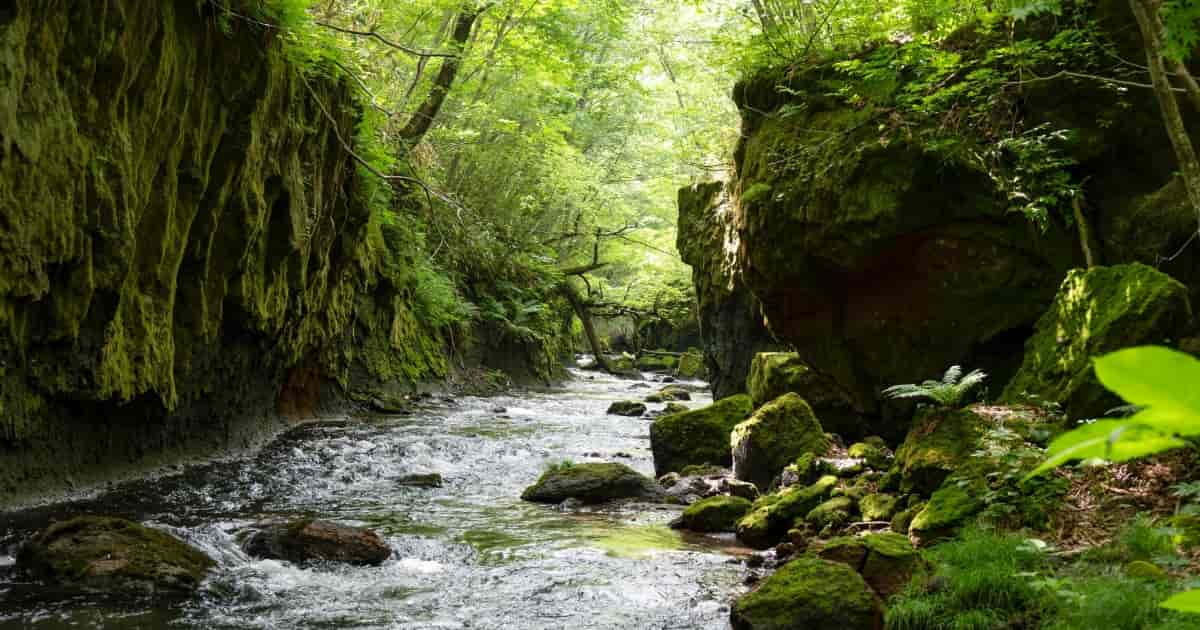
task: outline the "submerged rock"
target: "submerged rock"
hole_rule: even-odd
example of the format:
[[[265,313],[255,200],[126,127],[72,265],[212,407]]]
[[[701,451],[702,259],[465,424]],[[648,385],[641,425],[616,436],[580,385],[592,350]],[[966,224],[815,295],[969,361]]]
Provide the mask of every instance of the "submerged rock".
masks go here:
[[[743,498],[732,496],[718,496],[705,499],[693,504],[686,509],[678,520],[672,523],[673,527],[701,532],[730,532],[735,531],[737,523],[751,508],[751,501]]]
[[[736,478],[753,483],[761,489],[766,489],[777,475],[793,461],[805,454],[824,455],[831,445],[810,406],[797,394],[789,392],[759,409],[747,420],[737,425],[731,435],[733,467]]]
[[[443,486],[444,482],[443,477],[437,473],[430,473],[426,474],[411,474],[402,476],[396,479],[397,484],[403,486],[430,488],[439,488]]]
[[[1120,400],[1100,384],[1090,363],[1094,357],[1124,348],[1146,344],[1165,344],[1185,336],[1192,331],[1192,313],[1187,287],[1168,276],[1142,263],[1071,271],[1063,282],[1053,304],[1037,323],[1036,333],[1026,344],[1023,364],[1003,393],[1004,400],[1019,402],[1029,394],[1061,404],[1069,418],[1096,417],[1121,404]]]
[[[188,592],[195,589],[215,563],[208,556],[167,533],[123,519],[99,516],[83,516],[53,524],[37,534],[19,550],[16,566],[31,576],[61,586],[118,595],[144,595]]]
[[[646,405],[642,403],[633,401],[619,401],[611,404],[607,411],[607,414],[631,417],[638,417],[646,413],[647,409]]]
[[[654,457],[656,474],[660,476],[669,472],[677,472],[692,464],[713,464],[723,466],[731,466],[730,434],[735,426],[747,418],[752,410],[749,397],[744,394],[719,400],[712,405],[696,410],[661,417],[655,420],[650,429],[651,446]]]
[[[664,495],[653,480],[620,463],[585,463],[555,468],[544,473],[536,483],[525,489],[521,496],[523,500],[541,503],[559,503],[570,498],[578,499],[586,504],[594,504],[619,499],[659,499]]]
[[[734,630],[883,630],[883,610],[876,596],[859,573],[844,564],[805,556],[788,563],[759,584],[755,590],[737,600],[731,608],[731,622]]]
[[[243,551],[254,557],[289,561],[297,564],[314,561],[331,561],[357,565],[379,565],[391,556],[392,550],[378,534],[367,528],[347,526],[320,520],[302,519],[286,523],[261,524],[243,543]]]

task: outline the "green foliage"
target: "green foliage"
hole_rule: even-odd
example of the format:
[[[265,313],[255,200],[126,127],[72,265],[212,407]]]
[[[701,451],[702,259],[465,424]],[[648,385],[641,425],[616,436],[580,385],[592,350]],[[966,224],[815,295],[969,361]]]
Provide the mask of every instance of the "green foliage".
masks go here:
[[[960,407],[970,391],[982,384],[988,375],[980,370],[974,370],[964,376],[961,366],[949,367],[941,380],[927,380],[920,384],[902,384],[889,387],[882,392],[887,399],[927,399],[942,407]]]
[[[1026,475],[1042,458],[1043,450],[1027,442],[1017,431],[1005,426],[998,426],[987,431],[980,441],[980,449],[973,454],[972,468],[982,471],[987,482],[986,489],[979,497],[985,507],[979,518],[985,522],[1014,529],[1029,528],[1036,530],[1051,529],[1057,511],[1069,486],[1068,480],[1060,475],[1026,479]]]
[[[1186,60],[1190,58],[1200,41],[1200,31],[1197,27],[1197,22],[1200,22],[1200,3],[1195,0],[1171,0],[1162,4],[1161,13],[1165,35],[1164,42],[1167,54],[1177,60]]]

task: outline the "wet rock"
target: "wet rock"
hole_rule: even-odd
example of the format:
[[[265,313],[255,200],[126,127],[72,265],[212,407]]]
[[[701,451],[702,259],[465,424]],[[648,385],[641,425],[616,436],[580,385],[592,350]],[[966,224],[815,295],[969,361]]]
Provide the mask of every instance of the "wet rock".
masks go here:
[[[17,567],[31,576],[62,587],[120,595],[157,595],[189,592],[195,589],[215,564],[211,558],[169,534],[123,519],[99,516],[83,516],[53,524],[37,534],[20,549],[17,556]]]
[[[631,417],[638,417],[646,413],[647,409],[646,405],[635,401],[619,401],[611,404],[607,411],[607,414]]]
[[[666,377],[661,378],[659,382],[662,383],[666,384],[675,383],[676,379],[675,378],[670,376],[666,376]]]
[[[785,564],[775,573],[760,583],[755,590],[737,600],[731,609],[731,623],[734,630],[883,630],[883,611],[879,601],[866,582],[855,570],[843,564],[805,556]]]
[[[739,497],[725,496],[717,496],[701,500],[691,505],[686,509],[678,520],[672,523],[673,527],[701,532],[730,532],[735,531],[737,523],[751,508],[751,501]]]
[[[644,389],[650,389],[652,386],[646,383],[635,383],[629,386],[629,390]]]
[[[401,396],[389,395],[380,393],[371,396],[366,399],[366,405],[370,410],[378,413],[400,415],[411,413],[411,406],[410,401]]]
[[[754,484],[734,479],[722,479],[720,487],[720,491],[729,495],[744,498],[751,501],[757,500],[760,496],[760,492]]]
[[[496,406],[491,409],[492,413],[500,414],[504,414],[508,412],[508,409],[502,406]]]
[[[653,403],[659,403],[675,401],[687,401],[691,400],[691,395],[689,391],[677,386],[668,386],[645,398],[646,402]]]
[[[786,489],[777,494],[764,496],[755,502],[751,511],[738,522],[737,538],[752,548],[764,549],[770,547],[783,538],[796,520],[802,518],[825,500],[836,486],[837,478],[832,476],[825,476],[813,484],[805,487],[794,487]]]
[[[523,500],[541,503],[559,503],[569,498],[575,498],[587,504],[594,504],[613,500],[630,498],[660,500],[665,495],[654,481],[623,464],[615,463],[585,463],[556,468],[545,472],[536,483],[525,489],[521,496]]]
[[[735,426],[747,418],[752,411],[749,396],[740,395],[723,399],[707,407],[683,413],[664,416],[655,420],[650,429],[651,446],[654,457],[656,474],[660,475],[679,470],[690,464],[714,464],[724,466],[731,466],[730,434]]]
[[[669,402],[662,411],[662,415],[669,415],[681,413],[685,413],[691,410],[690,408],[685,405],[675,402]]]
[[[321,520],[302,519],[291,522],[261,524],[244,540],[243,549],[247,554],[258,558],[283,560],[299,564],[314,561],[329,561],[357,565],[380,565],[391,556],[392,551],[381,537],[370,529],[343,525]]]
[[[776,477],[791,463],[804,454],[823,455],[829,449],[830,443],[811,408],[800,396],[794,393],[784,395],[755,411],[749,419],[737,425],[731,433],[732,455],[734,473],[737,479],[753,483],[761,489],[766,489]]]
[[[1038,322],[1034,336],[1026,343],[1023,364],[1004,391],[1002,398],[1016,403],[1029,394],[1062,404],[1064,413],[1071,418],[1097,417],[1122,402],[1100,384],[1092,368],[1092,358],[1127,347],[1150,344],[1166,344],[1192,333],[1192,311],[1186,286],[1153,268],[1140,264],[1131,264],[1071,271],[1063,282],[1053,304]]]
[[[678,477],[673,484],[665,489],[665,494],[683,504],[691,504],[703,498],[717,493],[716,487],[702,476],[691,475]]]
[[[427,488],[441,488],[444,484],[443,478],[440,474],[434,473],[428,473],[424,474],[411,474],[402,476],[396,479],[397,484],[403,486]]]

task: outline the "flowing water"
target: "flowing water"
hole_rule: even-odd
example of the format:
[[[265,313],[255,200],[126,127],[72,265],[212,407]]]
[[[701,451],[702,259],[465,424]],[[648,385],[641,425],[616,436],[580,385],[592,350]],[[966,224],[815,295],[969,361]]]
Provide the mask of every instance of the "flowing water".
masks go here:
[[[628,381],[576,372],[574,380],[555,390],[491,398],[464,398],[434,405],[408,416],[355,417],[305,426],[287,434],[251,458],[188,468],[171,476],[125,484],[91,501],[0,515],[0,628],[209,628],[602,629],[657,629],[728,628],[728,603],[740,590],[746,573],[729,538],[686,538],[665,526],[680,508],[637,504],[577,510],[523,503],[518,496],[553,461],[619,461],[652,475],[647,420],[605,415],[610,402],[645,395]],[[212,555],[220,564],[196,596],[181,602],[122,603],[57,594],[37,585],[20,582],[11,567],[17,544],[52,519],[80,513],[118,514],[169,530]],[[373,527],[394,549],[392,558],[380,567],[304,566],[246,557],[237,546],[237,532],[260,520],[308,516]],[[396,481],[405,474],[442,473],[446,485],[429,489],[406,487]],[[704,394],[696,393],[691,407],[710,403]]]

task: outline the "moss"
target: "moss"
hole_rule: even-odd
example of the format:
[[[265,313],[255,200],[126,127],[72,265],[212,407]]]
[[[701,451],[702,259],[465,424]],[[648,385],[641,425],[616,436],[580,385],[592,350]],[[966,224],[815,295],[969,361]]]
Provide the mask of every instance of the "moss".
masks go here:
[[[940,486],[947,476],[964,463],[971,453],[975,451],[985,425],[984,419],[970,410],[959,410],[926,408],[919,411],[905,440],[896,453],[896,462],[902,475],[902,489],[928,494]]]
[[[731,611],[731,619],[734,630],[845,630],[850,628],[866,630],[878,630],[882,628],[882,611],[876,598],[859,574],[845,565],[814,558],[802,558],[788,563],[768,578],[754,591],[738,600]]]
[[[19,551],[18,562],[23,569],[44,580],[70,587],[94,588],[124,595],[140,592],[185,592],[195,589],[215,563],[212,559],[168,534],[123,519],[98,516],[84,516],[56,523],[36,535]]]
[[[909,526],[909,534],[925,543],[947,534],[954,528],[962,525],[984,506],[979,496],[980,489],[951,478],[936,491],[921,511],[914,516]]]
[[[890,521],[896,513],[898,504],[898,498],[893,495],[881,493],[875,493],[863,497],[859,502],[859,507],[864,520],[869,521]]]
[[[752,547],[759,548],[769,547],[783,537],[796,519],[802,518],[826,499],[837,484],[837,478],[833,476],[825,476],[809,486],[788,488],[777,494],[764,496],[754,503],[751,511],[738,522],[737,533],[739,540]]]
[[[876,470],[887,471],[890,467],[893,459],[885,447],[878,444],[869,444],[865,442],[858,442],[851,445],[847,450],[847,455],[852,458],[863,459],[868,466]]]
[[[751,502],[745,498],[730,496],[719,496],[702,500],[688,507],[681,516],[681,526],[686,529],[703,532],[731,532],[736,530],[737,523],[751,508]]]
[[[819,529],[827,527],[835,527],[847,524],[856,508],[855,500],[845,496],[840,496],[829,499],[808,512],[804,519]]]
[[[663,410],[663,415],[669,415],[689,412],[691,409],[687,406],[677,402],[668,402]]]
[[[736,425],[746,419],[752,410],[749,397],[744,394],[723,399],[707,407],[689,412],[660,417],[650,427],[651,446],[654,457],[656,474],[660,476],[669,472],[677,472],[689,464],[709,464],[728,466],[732,463],[729,441],[731,432]]]
[[[728,473],[727,469],[720,466],[708,464],[702,464],[700,465],[689,465],[680,470],[679,474],[684,477],[693,476],[722,476]]]
[[[734,428],[730,437],[735,475],[738,479],[754,483],[761,489],[767,488],[779,473],[791,462],[805,453],[823,455],[829,450],[830,443],[810,406],[797,394],[789,393],[758,409],[751,417]]]
[[[826,429],[855,438],[864,432],[862,413],[854,408],[849,396],[837,383],[813,370],[793,352],[766,352],[755,354],[745,386],[756,409],[789,393],[797,393],[813,408],[818,418]]]
[[[898,512],[891,520],[891,529],[895,532],[903,534],[908,534],[912,520],[925,508],[926,502],[919,502],[916,504],[906,508]]]
[[[679,359],[677,373],[680,377],[690,379],[701,379],[705,377],[707,371],[703,354],[697,351],[690,351],[683,354]]]
[[[1126,564],[1123,568],[1123,573],[1127,576],[1137,578],[1152,580],[1166,580],[1170,578],[1169,574],[1161,568],[1147,561],[1136,560]]]
[[[678,361],[674,356],[667,355],[647,354],[638,358],[636,363],[639,370],[651,372],[665,372],[673,370],[676,366]]]
[[[1092,357],[1135,345],[1168,343],[1190,333],[1192,314],[1187,288],[1169,276],[1141,263],[1071,271],[1063,282],[1051,307],[1038,322],[1035,333],[1026,344],[1024,362],[1003,393],[1003,399],[1018,402],[1028,394],[1061,403],[1067,416],[1073,418],[1094,417],[1121,403],[1098,382],[1091,365]]]

